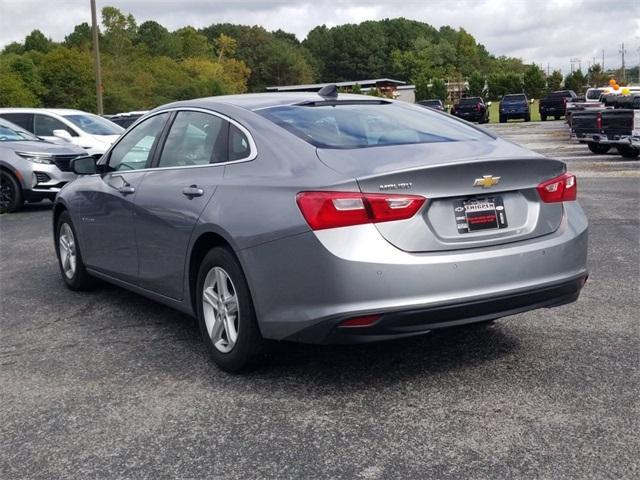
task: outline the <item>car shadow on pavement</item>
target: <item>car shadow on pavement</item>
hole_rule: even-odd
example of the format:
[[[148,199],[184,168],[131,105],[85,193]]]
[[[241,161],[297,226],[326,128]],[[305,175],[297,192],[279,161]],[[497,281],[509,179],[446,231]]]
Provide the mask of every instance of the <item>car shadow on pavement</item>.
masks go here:
[[[118,336],[117,330],[131,327],[155,330],[153,337],[159,342],[155,348],[173,350],[172,342],[179,341],[181,346],[180,352],[173,351],[169,363],[161,352],[157,352],[163,363],[156,363],[155,353],[143,362],[151,369],[207,382],[206,377],[216,384],[224,377],[223,384],[228,385],[263,380],[291,387],[291,383],[321,386],[349,385],[353,388],[370,388],[380,380],[387,384],[416,377],[423,377],[497,361],[503,357],[512,355],[520,346],[518,337],[510,335],[500,320],[488,326],[472,325],[439,330],[413,337],[367,344],[341,345],[315,345],[284,342],[271,342],[271,356],[257,368],[243,376],[225,374],[210,362],[202,341],[197,323],[193,318],[115,286],[103,284],[95,291],[101,298],[100,303],[104,309],[110,303],[125,305],[128,311],[145,313],[141,315],[131,315],[125,325],[114,317],[102,330],[112,330],[114,336]],[[139,361],[144,349],[135,351]],[[181,360],[179,355],[189,356]]]

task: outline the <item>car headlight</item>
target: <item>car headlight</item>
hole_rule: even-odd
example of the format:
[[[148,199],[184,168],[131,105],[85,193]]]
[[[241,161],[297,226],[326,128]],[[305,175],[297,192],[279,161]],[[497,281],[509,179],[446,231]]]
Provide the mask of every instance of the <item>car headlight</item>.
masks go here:
[[[35,163],[42,164],[52,164],[54,163],[52,155],[47,154],[33,153],[27,152],[16,152],[16,154],[25,159]]]

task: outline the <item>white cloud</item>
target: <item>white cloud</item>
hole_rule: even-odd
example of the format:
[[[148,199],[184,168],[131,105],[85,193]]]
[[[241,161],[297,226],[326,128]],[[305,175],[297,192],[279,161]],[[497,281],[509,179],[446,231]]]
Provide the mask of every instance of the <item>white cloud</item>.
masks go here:
[[[438,27],[445,25],[465,28],[493,54],[522,57],[526,61],[568,70],[570,58],[580,58],[584,69],[594,56],[599,63],[605,48],[605,66],[620,65],[618,50],[621,42],[625,42],[628,54],[627,64],[637,64],[640,44],[640,0],[618,0],[611,2],[599,0],[448,0],[400,1],[352,0],[347,2],[338,0],[294,1],[262,0],[211,1],[201,0],[98,0],[98,9],[109,4],[133,14],[139,22],[153,19],[173,30],[187,24],[202,27],[215,23],[226,22],[263,26],[270,30],[281,29],[295,33],[301,39],[316,25],[325,24],[331,26],[373,19],[404,17],[426,22]],[[46,4],[39,0],[0,0],[0,46],[23,39],[31,30],[38,28],[55,40],[61,40],[79,23],[90,20],[89,0],[53,0]]]

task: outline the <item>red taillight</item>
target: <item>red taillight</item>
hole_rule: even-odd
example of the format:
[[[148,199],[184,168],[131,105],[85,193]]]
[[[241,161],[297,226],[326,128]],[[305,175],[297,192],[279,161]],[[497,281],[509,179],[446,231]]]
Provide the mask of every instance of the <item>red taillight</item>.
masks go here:
[[[597,129],[600,130],[602,129],[602,115],[601,113],[597,113],[596,126]]]
[[[411,218],[420,208],[424,203],[426,199],[420,196],[412,195],[380,194],[367,194],[347,192],[302,192],[297,195],[297,203],[306,221],[313,230],[317,230],[370,223],[374,223]]]
[[[479,112],[481,109],[481,105],[479,102],[476,107]]]
[[[372,325],[381,317],[378,315],[367,315],[369,316],[364,316],[351,318],[344,321],[339,324],[340,327],[367,327]]]
[[[567,201],[574,201],[577,197],[577,180],[574,174],[566,173],[558,177],[545,181],[537,186],[537,190],[542,201],[546,203],[562,202]]]

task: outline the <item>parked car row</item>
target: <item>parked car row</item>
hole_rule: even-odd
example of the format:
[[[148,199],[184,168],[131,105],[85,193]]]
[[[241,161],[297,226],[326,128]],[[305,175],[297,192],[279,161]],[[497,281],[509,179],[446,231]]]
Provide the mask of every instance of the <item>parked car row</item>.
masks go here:
[[[581,143],[586,143],[590,151],[596,154],[605,154],[614,146],[623,158],[636,159],[640,154],[640,92],[635,94],[615,96],[607,96],[604,100],[602,108],[575,111],[572,115],[571,130],[571,138]]]
[[[52,200],[64,185],[75,178],[70,166],[71,160],[83,156],[99,158],[121,134],[125,129],[104,118],[90,113],[70,109],[2,108],[0,112],[0,213],[11,212],[20,208],[24,202],[36,202],[46,199]]]

